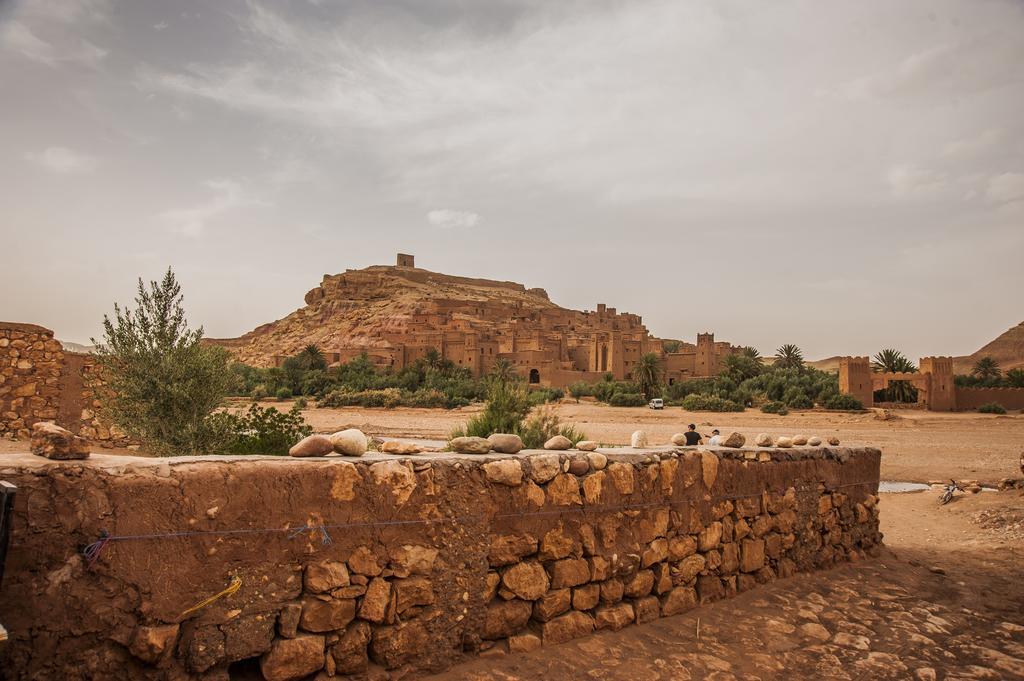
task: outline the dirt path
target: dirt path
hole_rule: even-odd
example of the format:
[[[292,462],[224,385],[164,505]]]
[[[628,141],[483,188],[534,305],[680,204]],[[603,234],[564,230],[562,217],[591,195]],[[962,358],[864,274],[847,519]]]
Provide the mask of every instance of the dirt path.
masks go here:
[[[936,506],[937,492],[883,496],[882,521],[888,547],[880,557],[830,570],[780,581],[681,615],[523,654],[482,658],[430,678],[436,681],[472,680],[593,679],[612,681],[770,679],[1024,679],[1024,589],[1019,580],[1024,546],[1020,540],[1008,540],[1000,529],[981,529],[971,518],[986,511],[1009,512],[1024,510],[1024,499],[1018,491],[965,496],[947,507]]]

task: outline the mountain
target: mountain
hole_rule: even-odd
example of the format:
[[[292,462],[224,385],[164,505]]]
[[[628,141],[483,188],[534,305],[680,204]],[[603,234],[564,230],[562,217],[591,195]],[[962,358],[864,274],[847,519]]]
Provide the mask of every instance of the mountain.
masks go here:
[[[954,371],[959,374],[967,374],[978,360],[987,356],[991,357],[997,361],[1004,372],[1012,368],[1024,367],[1024,321],[1008,330],[969,356],[954,357]]]

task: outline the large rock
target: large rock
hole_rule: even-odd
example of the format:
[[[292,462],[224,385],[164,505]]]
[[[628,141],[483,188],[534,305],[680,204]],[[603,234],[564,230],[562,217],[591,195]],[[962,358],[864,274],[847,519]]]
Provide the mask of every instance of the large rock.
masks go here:
[[[523,472],[522,467],[519,461],[515,459],[504,459],[499,461],[487,462],[483,467],[487,481],[495,483],[510,486],[517,486],[521,484],[523,480]]]
[[[340,454],[347,456],[361,456],[366,453],[368,446],[368,438],[361,430],[352,428],[333,433],[330,437],[333,449]]]
[[[421,447],[413,443],[409,443],[396,441],[386,441],[381,444],[379,448],[382,453],[397,455],[413,455],[421,453],[423,451]]]
[[[556,435],[544,442],[544,449],[549,450],[569,450],[572,446],[572,442],[566,437],[562,435]]]
[[[300,621],[300,626],[303,630],[318,633],[333,631],[342,629],[354,619],[356,614],[355,601],[350,599],[340,600],[323,600],[314,597],[306,599],[303,603]]]
[[[837,446],[841,443],[838,437],[833,436],[828,438],[828,444],[832,446]],[[1024,472],[1024,461],[1022,461],[1022,472]]]
[[[561,472],[561,464],[560,457],[555,454],[544,454],[530,457],[531,476],[534,481],[541,484],[548,482]]]
[[[424,655],[429,642],[429,635],[421,622],[414,621],[392,626],[380,627],[375,630],[370,644],[370,652],[373,659],[388,669],[393,669],[400,666],[416,655]]]
[[[645,431],[641,430],[637,430],[632,433],[631,438],[631,447],[640,449],[649,447],[648,437]]]
[[[304,438],[289,449],[289,455],[295,457],[314,457],[325,456],[333,452],[333,445],[331,439],[327,436],[319,434],[314,434]]]
[[[520,436],[513,434],[501,434],[497,433],[491,435],[487,438],[493,451],[500,453],[511,454],[517,453],[523,449],[524,445]]]
[[[552,504],[557,506],[582,505],[582,500],[579,490],[580,483],[577,477],[570,474],[560,473],[547,485],[547,498]]]
[[[807,436],[801,434],[792,437],[791,439],[794,446],[802,446],[807,444],[808,440]]]
[[[85,459],[90,455],[88,441],[53,423],[47,422],[37,422],[32,426],[31,445],[31,453],[54,460],[68,460]]]
[[[264,678],[268,681],[292,681],[303,678],[322,668],[324,664],[324,645],[325,641],[324,636],[302,635],[292,639],[275,639],[270,651],[263,655],[260,661],[260,669]]]
[[[488,562],[491,566],[496,567],[516,563],[522,558],[536,552],[538,547],[538,539],[528,534],[514,535],[491,535],[490,545],[488,551]]]
[[[685,612],[697,607],[697,595],[695,589],[691,587],[680,586],[673,589],[664,599],[662,606],[662,615],[669,616]]]
[[[380,577],[375,577],[370,582],[361,603],[358,615],[362,619],[380,624],[384,621],[391,594],[391,586],[388,581]]]
[[[808,438],[807,445],[816,447],[822,444],[821,437],[813,436]]]
[[[775,446],[781,448],[791,448],[793,445],[793,440],[789,437],[781,436],[775,441]]]
[[[590,634],[594,628],[594,621],[589,615],[576,611],[572,611],[543,624],[541,628],[543,643],[548,645],[561,643]]]
[[[507,637],[520,631],[528,622],[532,613],[532,603],[522,600],[514,599],[507,601],[498,600],[488,605],[484,619],[481,637],[486,640],[493,640]]]
[[[402,505],[408,500],[417,485],[417,479],[415,474],[408,464],[397,460],[388,460],[376,463],[370,466],[369,470],[371,477],[376,484],[388,488],[392,494],[396,505]]]
[[[593,452],[598,448],[599,444],[597,441],[589,440],[580,440],[576,445],[576,449],[582,451]]]
[[[329,653],[334,659],[336,673],[347,674],[353,674],[365,671],[368,664],[367,646],[372,636],[372,628],[367,622],[356,622],[347,628],[336,644],[330,648]]]
[[[728,436],[723,439],[721,444],[725,447],[736,448],[742,447],[746,441],[745,436],[738,432],[731,432]]]
[[[594,620],[596,630],[609,629],[617,631],[631,624],[634,618],[634,610],[632,604],[625,602],[621,602],[614,605],[602,606],[595,611]]]
[[[487,439],[473,436],[454,437],[449,443],[450,448],[457,453],[468,454],[486,454],[490,452],[491,446],[491,442]]]
[[[533,601],[539,599],[549,590],[549,580],[546,572],[541,564],[533,561],[525,561],[514,565],[505,571],[502,577],[502,584],[519,598],[526,601]]]
[[[759,447],[771,447],[773,444],[773,439],[769,434],[765,433],[759,433],[755,439],[755,445]]]
[[[702,477],[705,486],[709,491],[716,481],[719,467],[719,458],[712,452],[705,451],[701,453]]]
[[[436,548],[414,545],[404,545],[390,550],[390,566],[395,576],[401,578],[407,577],[413,574],[429,575],[432,571],[439,552]]]
[[[671,436],[671,441],[673,445],[678,446],[686,446],[686,437],[684,433],[676,433]]]
[[[327,561],[310,564],[306,569],[304,577],[305,590],[312,593],[321,593],[333,590],[344,586],[348,586],[350,582],[350,576],[346,564],[340,561]]]

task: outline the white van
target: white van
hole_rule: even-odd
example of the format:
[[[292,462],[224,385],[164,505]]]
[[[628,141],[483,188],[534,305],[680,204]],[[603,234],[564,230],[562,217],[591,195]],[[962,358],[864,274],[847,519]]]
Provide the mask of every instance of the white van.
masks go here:
[[[662,398],[655,398],[649,401],[649,408],[654,409],[664,409],[664,402]]]

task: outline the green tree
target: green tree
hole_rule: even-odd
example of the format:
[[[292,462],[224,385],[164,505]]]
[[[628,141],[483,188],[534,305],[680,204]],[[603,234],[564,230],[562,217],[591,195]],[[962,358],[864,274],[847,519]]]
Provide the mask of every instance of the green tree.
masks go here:
[[[493,364],[489,373],[489,378],[495,380],[508,383],[518,381],[519,377],[515,370],[514,365],[508,359],[502,358],[498,358]]]
[[[677,353],[682,346],[682,342],[678,340],[664,340],[662,343],[663,352],[668,353]]]
[[[755,348],[751,346],[747,346],[742,348],[741,355],[751,359],[760,360],[760,355],[759,351]]]
[[[914,373],[918,371],[917,367],[898,350],[891,348],[880,350],[872,359],[872,367],[875,372],[886,373]],[[907,381],[898,380],[890,382],[887,388],[882,392],[881,401],[902,402],[914,402],[917,398],[917,390]]]
[[[578,381],[569,386],[569,394],[579,403],[581,397],[592,394],[592,389],[586,382]]]
[[[785,369],[802,369],[804,360],[801,349],[794,344],[783,344],[776,352],[774,366]]]
[[[660,359],[656,353],[644,353],[639,359],[632,371],[632,378],[638,385],[645,400],[650,400],[659,391],[661,384],[662,370],[660,364]]]
[[[321,349],[316,344],[307,344],[298,356],[303,367],[306,371],[323,370],[327,370],[327,361]]]
[[[726,356],[723,360],[723,369],[722,373],[732,379],[738,384],[748,379],[758,376],[763,371],[763,367],[761,363],[758,359],[751,357],[745,353]]]
[[[442,368],[444,364],[444,359],[440,353],[436,348],[431,348],[424,354],[424,362],[427,368],[436,370]]]
[[[971,371],[971,375],[983,380],[998,379],[1002,374],[999,364],[991,356],[986,356],[979,359],[974,365]]]
[[[1024,368],[1015,368],[1006,372],[1005,379],[1009,387],[1024,388]]]
[[[228,353],[222,348],[202,343],[203,329],[190,330],[183,310],[181,288],[169,267],[161,282],[152,281],[147,288],[139,278],[135,310],[123,309],[115,303],[113,320],[105,314],[103,322],[104,334],[102,342],[92,341],[97,347],[97,360],[110,392],[100,408],[110,421],[160,454],[194,454],[214,450],[218,445],[219,432],[207,418],[221,403],[234,379],[228,365]]]

